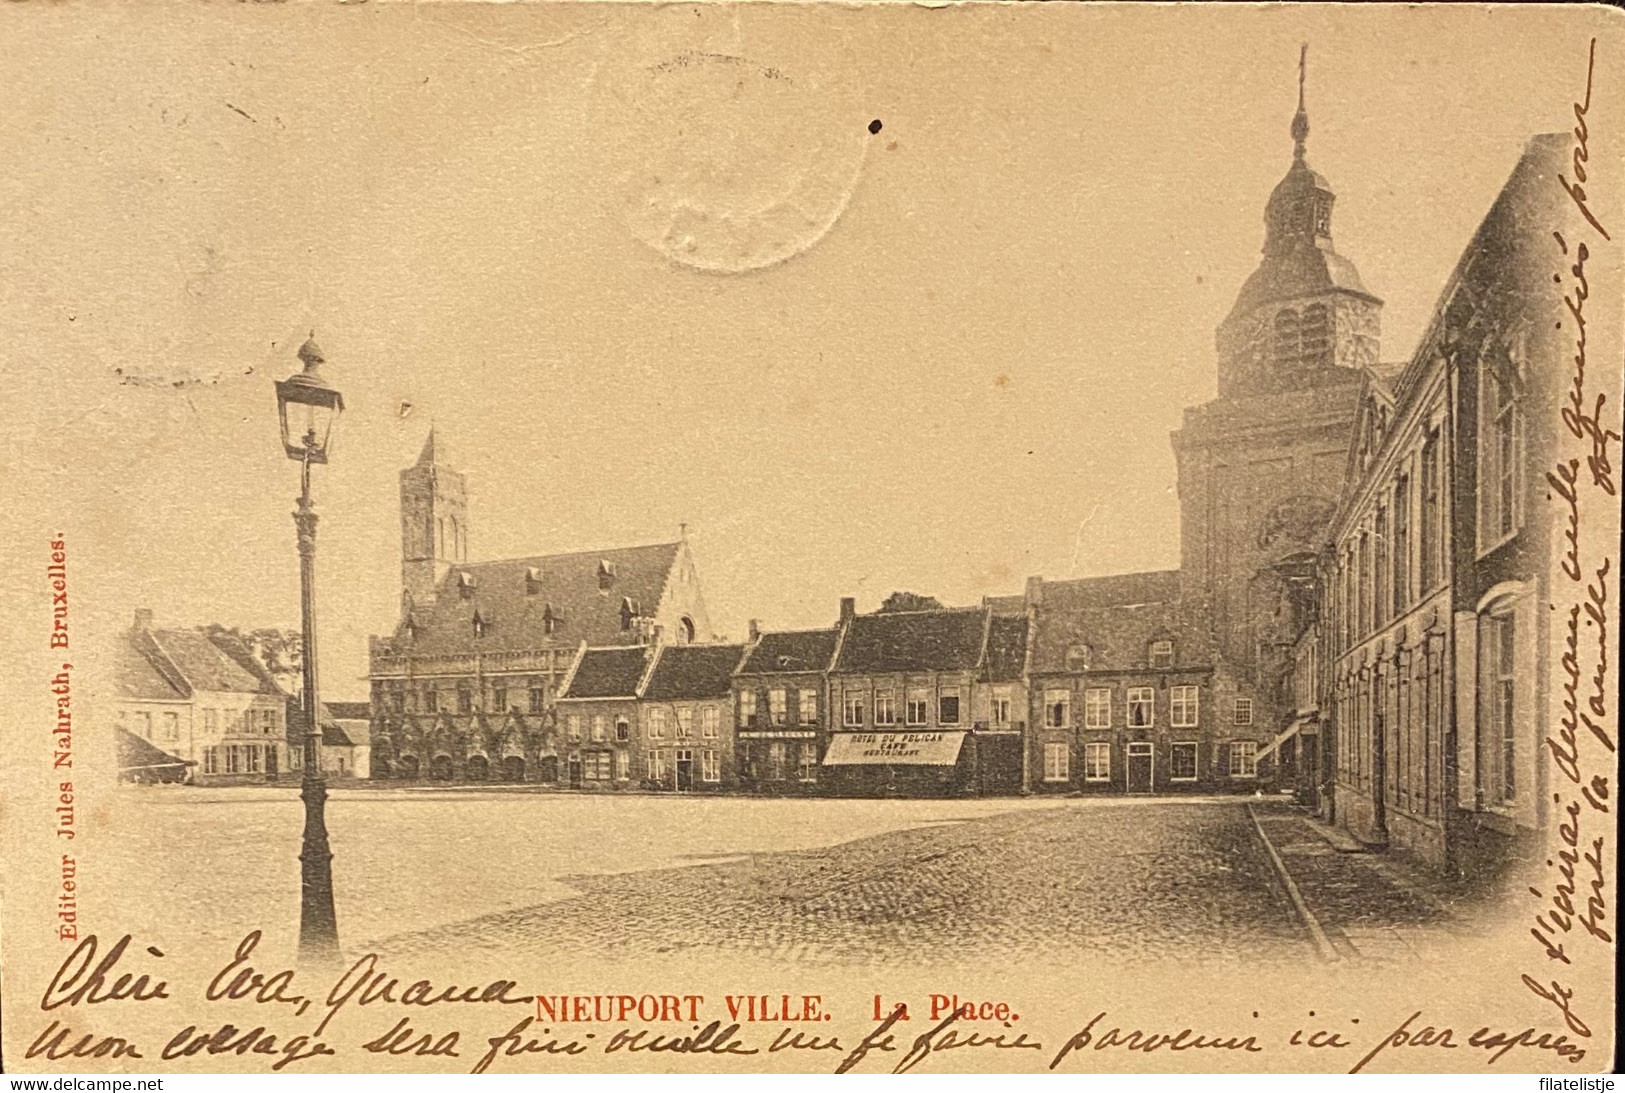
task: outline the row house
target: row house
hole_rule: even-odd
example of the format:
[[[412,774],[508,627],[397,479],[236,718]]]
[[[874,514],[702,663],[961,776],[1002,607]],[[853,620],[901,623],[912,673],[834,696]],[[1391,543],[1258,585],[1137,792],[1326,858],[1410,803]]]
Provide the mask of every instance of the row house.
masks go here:
[[[400,473],[402,605],[395,632],[370,641],[371,719],[368,752],[369,771],[376,778],[550,782],[571,778],[567,758],[561,768],[555,701],[581,647],[648,649],[693,642],[710,633],[710,623],[687,541],[480,562],[468,561],[469,523],[465,477],[447,464],[444,449],[432,429],[417,462]]]
[[[638,705],[643,785],[648,788],[681,791],[716,791],[736,784],[733,736],[734,674],[745,652],[744,644],[667,645],[658,650],[640,692]]]
[[[827,702],[835,723],[829,726],[820,775],[829,793],[856,796],[928,796],[1020,791],[1024,778],[1022,733],[1011,714],[1026,707],[1025,685],[1009,667],[1025,655],[1025,618],[999,619],[992,607],[856,614],[852,598],[841,601],[839,632],[827,679]]]
[[[1214,689],[1215,673],[1199,631],[1184,621],[1178,570],[1063,581],[1029,580],[1026,599],[1030,616],[1031,638],[1027,668],[1034,730],[1028,737],[1033,792],[1148,793],[1254,788],[1259,782],[1258,752],[1263,743],[1249,696],[1233,687]]]
[[[829,726],[826,682],[840,632],[837,628],[762,633],[753,620],[745,655],[733,677],[736,767],[741,789],[775,795],[817,794],[824,783],[820,780],[821,762]]]
[[[112,705],[121,743],[130,738],[142,742],[121,747],[121,752],[133,756],[120,772],[126,780],[150,781],[151,768],[163,771],[161,780],[172,780],[171,773],[184,768],[190,781],[263,781],[288,768],[285,712],[288,696],[242,640],[219,627],[157,628],[151,610],[137,610],[133,626],[121,636],[116,649],[116,691]],[[154,750],[169,758],[154,758]]]
[[[548,781],[560,781],[573,788],[631,788],[649,776],[646,762],[640,761],[640,741],[637,729],[639,696],[656,653],[651,647],[635,647],[581,648],[572,664],[557,698],[556,744],[550,741],[546,750],[560,767]]]
[[[1328,811],[1338,823],[1368,843],[1393,846],[1438,867],[1468,874],[1530,849],[1545,818],[1547,795],[1541,745],[1548,731],[1546,682],[1551,623],[1546,603],[1551,530],[1543,473],[1554,443],[1563,360],[1563,294],[1546,271],[1559,265],[1551,230],[1573,219],[1556,179],[1564,164],[1565,137],[1553,135],[1533,139],[1457,265],[1413,358],[1400,370],[1372,370],[1366,377],[1344,498],[1334,522],[1320,589],[1318,707],[1331,713],[1336,775]]]
[[[732,678],[746,647],[740,644],[695,644],[682,646],[581,648],[557,697],[557,750],[561,781],[572,788],[672,790],[681,792],[724,789],[735,783],[730,713],[733,702]]]

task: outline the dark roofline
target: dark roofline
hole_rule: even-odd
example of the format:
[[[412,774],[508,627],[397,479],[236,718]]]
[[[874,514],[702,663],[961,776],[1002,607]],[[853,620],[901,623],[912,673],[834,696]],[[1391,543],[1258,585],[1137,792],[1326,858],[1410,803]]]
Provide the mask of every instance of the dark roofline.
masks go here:
[[[462,562],[451,565],[448,574],[460,571],[473,570],[488,566],[504,566],[533,563],[548,560],[608,555],[630,551],[683,546],[685,540],[671,540],[622,546],[557,552],[548,554],[530,555],[470,562]]]

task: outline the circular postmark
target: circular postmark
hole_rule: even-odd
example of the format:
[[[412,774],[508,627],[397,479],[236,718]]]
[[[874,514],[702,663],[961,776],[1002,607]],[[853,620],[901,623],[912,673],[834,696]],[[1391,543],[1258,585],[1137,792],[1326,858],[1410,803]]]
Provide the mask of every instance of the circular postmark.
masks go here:
[[[706,272],[739,273],[774,265],[806,251],[825,236],[843,213],[860,178],[872,135],[849,81],[783,70],[735,52],[689,50],[637,70],[625,153],[630,160],[624,197],[629,226],[636,237],[674,262]]]

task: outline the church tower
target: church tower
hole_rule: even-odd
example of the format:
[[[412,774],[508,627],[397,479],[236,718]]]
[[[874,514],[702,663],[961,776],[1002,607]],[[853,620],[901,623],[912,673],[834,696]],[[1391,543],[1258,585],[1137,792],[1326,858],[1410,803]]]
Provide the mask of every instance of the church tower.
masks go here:
[[[1220,397],[1314,387],[1339,382],[1338,371],[1376,365],[1381,301],[1366,291],[1353,264],[1334,249],[1331,226],[1334,195],[1326,179],[1310,168],[1305,157],[1310,124],[1303,99],[1306,50],[1300,57],[1298,106],[1289,130],[1295,146],[1291,165],[1267,201],[1262,262],[1243,286],[1230,313],[1217,330]]]
[[[1365,289],[1353,264],[1334,249],[1332,234],[1333,193],[1327,180],[1309,167],[1305,153],[1310,124],[1304,102],[1304,60],[1300,54],[1298,108],[1291,121],[1292,163],[1267,200],[1262,258],[1217,331],[1218,398],[1186,410],[1182,426],[1172,437],[1180,476],[1182,597],[1195,623],[1208,634],[1221,689],[1221,719],[1230,699],[1243,700],[1251,725],[1277,726],[1287,704],[1280,687],[1306,603],[1302,590],[1341,494],[1362,378],[1377,367],[1380,301]]]
[[[442,462],[444,454],[432,426],[416,464],[400,472],[400,508],[401,514],[403,610],[426,607],[434,601],[436,588],[452,565],[467,561],[467,497],[465,477]]]

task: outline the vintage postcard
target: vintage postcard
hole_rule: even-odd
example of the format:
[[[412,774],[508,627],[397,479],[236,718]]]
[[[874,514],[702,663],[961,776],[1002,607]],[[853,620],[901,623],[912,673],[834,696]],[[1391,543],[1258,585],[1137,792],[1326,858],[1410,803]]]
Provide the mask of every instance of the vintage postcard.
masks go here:
[[[73,0],[0,6],[0,321],[3,880],[0,952],[4,1068],[13,1073],[1282,1072],[1597,1074],[1614,1061],[1621,364],[1625,356],[1625,22],[1604,6],[319,2],[247,5]]]

